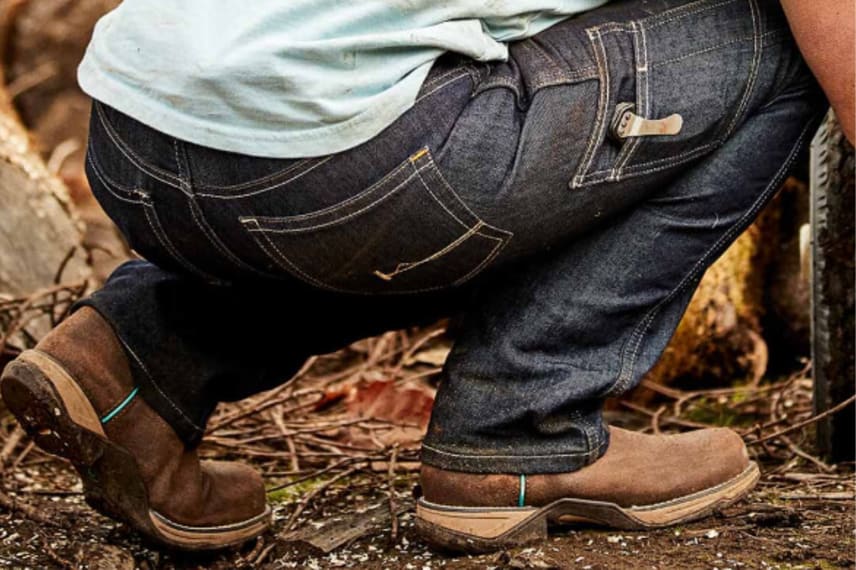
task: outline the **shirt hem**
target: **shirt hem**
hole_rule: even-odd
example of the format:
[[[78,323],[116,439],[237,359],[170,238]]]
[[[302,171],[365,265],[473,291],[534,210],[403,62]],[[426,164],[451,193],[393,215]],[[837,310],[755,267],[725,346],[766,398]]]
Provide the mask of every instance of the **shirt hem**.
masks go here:
[[[424,75],[416,88],[404,94],[396,94],[378,104],[367,107],[357,115],[345,121],[291,136],[283,136],[282,132],[260,131],[249,134],[230,131],[217,124],[207,123],[163,106],[155,98],[147,99],[132,89],[123,86],[90,62],[84,62],[78,71],[78,81],[82,90],[91,97],[164,134],[195,144],[219,150],[258,157],[284,159],[317,157],[346,151],[372,139],[389,126],[414,105],[420,88],[433,63],[425,66]]]

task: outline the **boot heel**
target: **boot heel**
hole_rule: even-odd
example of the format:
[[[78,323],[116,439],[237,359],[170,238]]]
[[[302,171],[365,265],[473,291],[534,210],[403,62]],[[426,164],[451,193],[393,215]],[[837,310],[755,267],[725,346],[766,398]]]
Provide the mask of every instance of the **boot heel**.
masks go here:
[[[0,380],[0,392],[10,411],[14,414],[26,431],[41,448],[48,452],[65,458],[78,465],[92,465],[102,455],[105,435],[96,412],[80,388],[65,370],[50,358],[35,351],[26,351],[14,361],[8,364]]]
[[[547,536],[547,516],[541,509],[529,507],[508,508],[456,507],[434,504],[420,499],[417,505],[416,518],[416,528],[422,539],[436,548],[457,552],[476,553],[489,552],[505,548],[520,546],[544,540]]]

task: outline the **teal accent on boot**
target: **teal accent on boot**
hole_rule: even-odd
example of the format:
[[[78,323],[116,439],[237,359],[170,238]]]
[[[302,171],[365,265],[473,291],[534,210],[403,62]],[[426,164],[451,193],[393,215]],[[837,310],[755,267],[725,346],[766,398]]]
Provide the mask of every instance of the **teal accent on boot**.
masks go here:
[[[518,501],[518,507],[525,507],[525,497],[526,481],[526,477],[523,473],[520,476],[520,487]]]
[[[139,390],[136,386],[122,402],[121,402],[109,412],[100,420],[102,424],[106,424],[124,409],[136,396]]]

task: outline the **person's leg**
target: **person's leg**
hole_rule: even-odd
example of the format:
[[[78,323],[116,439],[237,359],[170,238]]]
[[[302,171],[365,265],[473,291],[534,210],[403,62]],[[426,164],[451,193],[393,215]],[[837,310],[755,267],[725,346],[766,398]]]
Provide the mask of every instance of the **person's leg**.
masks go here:
[[[366,248],[350,236],[335,235],[329,244],[315,232],[308,235],[310,242],[293,245],[274,231],[259,234],[238,221],[252,216],[253,221],[303,219],[305,211],[329,211],[332,204],[344,219],[350,198],[380,189],[388,194],[376,208],[350,224],[328,224],[354,231],[359,239],[367,239],[374,225],[382,230],[399,215],[432,219],[412,181],[401,187],[395,176],[383,177],[425,144],[438,144],[469,97],[471,81],[467,67],[442,60],[426,81],[419,107],[408,114],[390,132],[344,155],[305,160],[257,159],[209,149],[174,140],[98,103],[93,110],[87,171],[97,198],[135,249],[147,258],[121,265],[101,289],[74,307],[91,306],[112,325],[127,353],[141,397],[171,424],[188,446],[201,439],[208,418],[219,402],[238,400],[287,381],[309,356],[336,350],[354,340],[446,316],[462,293],[423,293],[415,303],[409,296],[346,295],[326,287],[302,280],[314,267],[303,268],[297,279],[282,269],[278,253],[294,251],[317,258],[316,264],[340,268],[323,257],[341,255],[348,264],[352,247]],[[372,281],[387,283],[368,272]],[[407,233],[393,226],[396,236]]]
[[[803,90],[783,95],[752,116],[725,146],[632,211],[557,252],[522,264],[480,289],[478,303],[467,311],[445,368],[422,458],[437,467],[474,472],[509,473],[551,473],[578,469],[598,459],[609,442],[600,416],[604,399],[632,389],[657,360],[672,335],[703,272],[751,222],[780,185],[800,148],[810,140],[822,110]],[[491,414],[474,414],[473,410],[491,410]]]
[[[641,192],[641,203],[575,240],[518,265],[481,288],[477,303],[469,309],[444,371],[422,453],[424,498],[416,517],[423,538],[447,548],[484,551],[544,536],[547,520],[585,520],[621,528],[647,528],[700,517],[746,493],[758,478],[737,435],[727,431],[708,430],[674,437],[643,436],[605,427],[600,414],[604,400],[633,387],[654,364],[671,337],[703,272],[750,223],[779,187],[801,148],[808,143],[826,107],[822,96],[787,37],[768,43],[775,32],[756,24],[782,21],[777,8],[749,2],[693,2],[668,15],[616,23],[588,32],[593,39],[627,30],[644,52],[636,52],[636,82],[625,77],[631,94],[649,93],[637,85],[645,73],[652,98],[693,100],[702,73],[712,75],[723,95],[748,78],[727,68],[748,54],[738,39],[716,36],[717,49],[680,43],[683,38],[706,37],[719,27],[741,26],[736,9],[742,5],[750,28],[751,86],[738,100],[742,111],[727,126],[727,137],[674,177],[675,165],[704,145],[703,138],[662,150],[637,137],[635,151],[623,147],[582,155],[592,166],[575,167],[567,199],[595,202],[597,191],[622,199],[621,193]],[[611,44],[598,41],[607,78],[615,80]],[[718,50],[720,66],[693,69],[695,59]],[[671,96],[657,80],[657,70],[674,80]],[[694,129],[692,109],[683,112],[684,130]],[[683,76],[669,74],[669,65],[685,66]],[[667,174],[652,186],[649,178],[659,169]]]
[[[3,370],[1,387],[5,403],[40,447],[70,460],[82,477],[87,501],[102,513],[125,521],[156,541],[184,549],[218,548],[247,541],[265,530],[271,521],[262,481],[252,468],[237,463],[201,461],[194,449],[217,402],[243,398],[287,380],[309,355],[337,349],[350,341],[447,313],[457,295],[424,292],[416,303],[403,296],[376,298],[334,292],[342,271],[362,249],[366,272],[352,273],[357,286],[377,283],[424,288],[413,276],[425,272],[402,270],[403,279],[375,275],[374,268],[392,273],[409,227],[399,228],[402,214],[433,235],[406,249],[412,253],[441,244],[448,237],[467,233],[456,222],[468,215],[430,174],[431,162],[418,145],[436,144],[471,94],[469,68],[442,60],[423,86],[422,106],[399,121],[397,129],[343,156],[294,161],[256,158],[211,150],[173,139],[100,104],[94,104],[86,169],[95,195],[133,247],[150,261],[132,261],[117,269],[102,289],[73,307],[73,315]],[[262,224],[311,219],[302,212],[336,213],[345,221],[349,236],[336,233],[341,223],[320,222],[320,229],[333,228],[333,241],[312,238],[299,244],[294,253],[307,253],[324,271],[305,282],[306,272],[290,273],[277,266],[292,264],[270,253],[288,251],[289,241],[276,238],[277,228],[257,238],[254,233]],[[496,246],[487,228],[450,258],[466,273]],[[398,237],[367,248],[362,242],[378,233]],[[438,194],[421,190],[427,179]],[[410,132],[428,133],[411,141]]]
[[[607,434],[599,417],[603,399],[632,387],[655,362],[671,336],[701,274],[749,224],[777,188],[800,146],[806,142],[826,104],[789,37],[783,14],[773,3],[708,1],[704,2],[659,2],[656,11],[647,3],[627,2],[560,25],[535,38],[541,51],[583,67],[594,57],[598,80],[540,89],[531,99],[512,160],[513,172],[499,194],[479,189],[463,196],[478,212],[515,234],[507,249],[527,249],[530,256],[483,284],[468,312],[447,364],[422,458],[436,467],[477,472],[549,473],[577,469],[596,460],[606,447]],[[684,127],[678,135],[611,140],[606,120],[619,102],[628,100],[657,118],[678,110],[683,115]],[[485,151],[470,131],[457,142],[454,131],[439,162],[454,185],[459,176],[457,161],[473,161],[469,155]],[[515,62],[524,75],[532,60],[519,56]],[[588,139],[573,135],[577,129],[592,135]]]
[[[142,396],[164,416],[188,445],[195,445],[203,435],[208,418],[218,403],[238,400],[279,385],[290,378],[311,355],[333,352],[356,340],[398,328],[426,324],[455,310],[457,297],[438,295],[415,303],[400,297],[383,299],[361,298],[359,302],[281,281],[264,281],[227,285],[209,285],[143,261],[131,261],[116,270],[105,287],[80,304],[94,308],[110,322],[124,346]]]

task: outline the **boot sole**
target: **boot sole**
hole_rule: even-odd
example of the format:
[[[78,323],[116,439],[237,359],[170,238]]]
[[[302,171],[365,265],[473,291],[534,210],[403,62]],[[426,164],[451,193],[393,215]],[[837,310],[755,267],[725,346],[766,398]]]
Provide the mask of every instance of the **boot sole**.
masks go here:
[[[221,526],[191,526],[178,523],[150,508],[146,489],[134,456],[108,439],[97,413],[80,387],[62,365],[45,353],[35,350],[23,352],[16,360],[8,364],[0,380],[0,392],[7,406],[31,438],[46,452],[65,458],[72,463],[82,478],[86,500],[93,508],[112,518],[124,521],[158,543],[184,550],[212,550],[241,544],[265,531],[270,526],[271,512],[269,505],[261,514],[246,520]]]
[[[740,475],[723,483],[695,493],[665,502],[642,506],[622,507],[614,503],[570,498],[561,499],[542,507],[499,508],[481,507],[458,507],[435,504],[422,499],[417,502],[416,528],[421,538],[434,547],[443,550],[477,554],[544,541],[547,537],[549,524],[588,524],[626,530],[641,530],[661,528],[700,519],[741,499],[754,487],[760,477],[760,470],[753,461]]]

